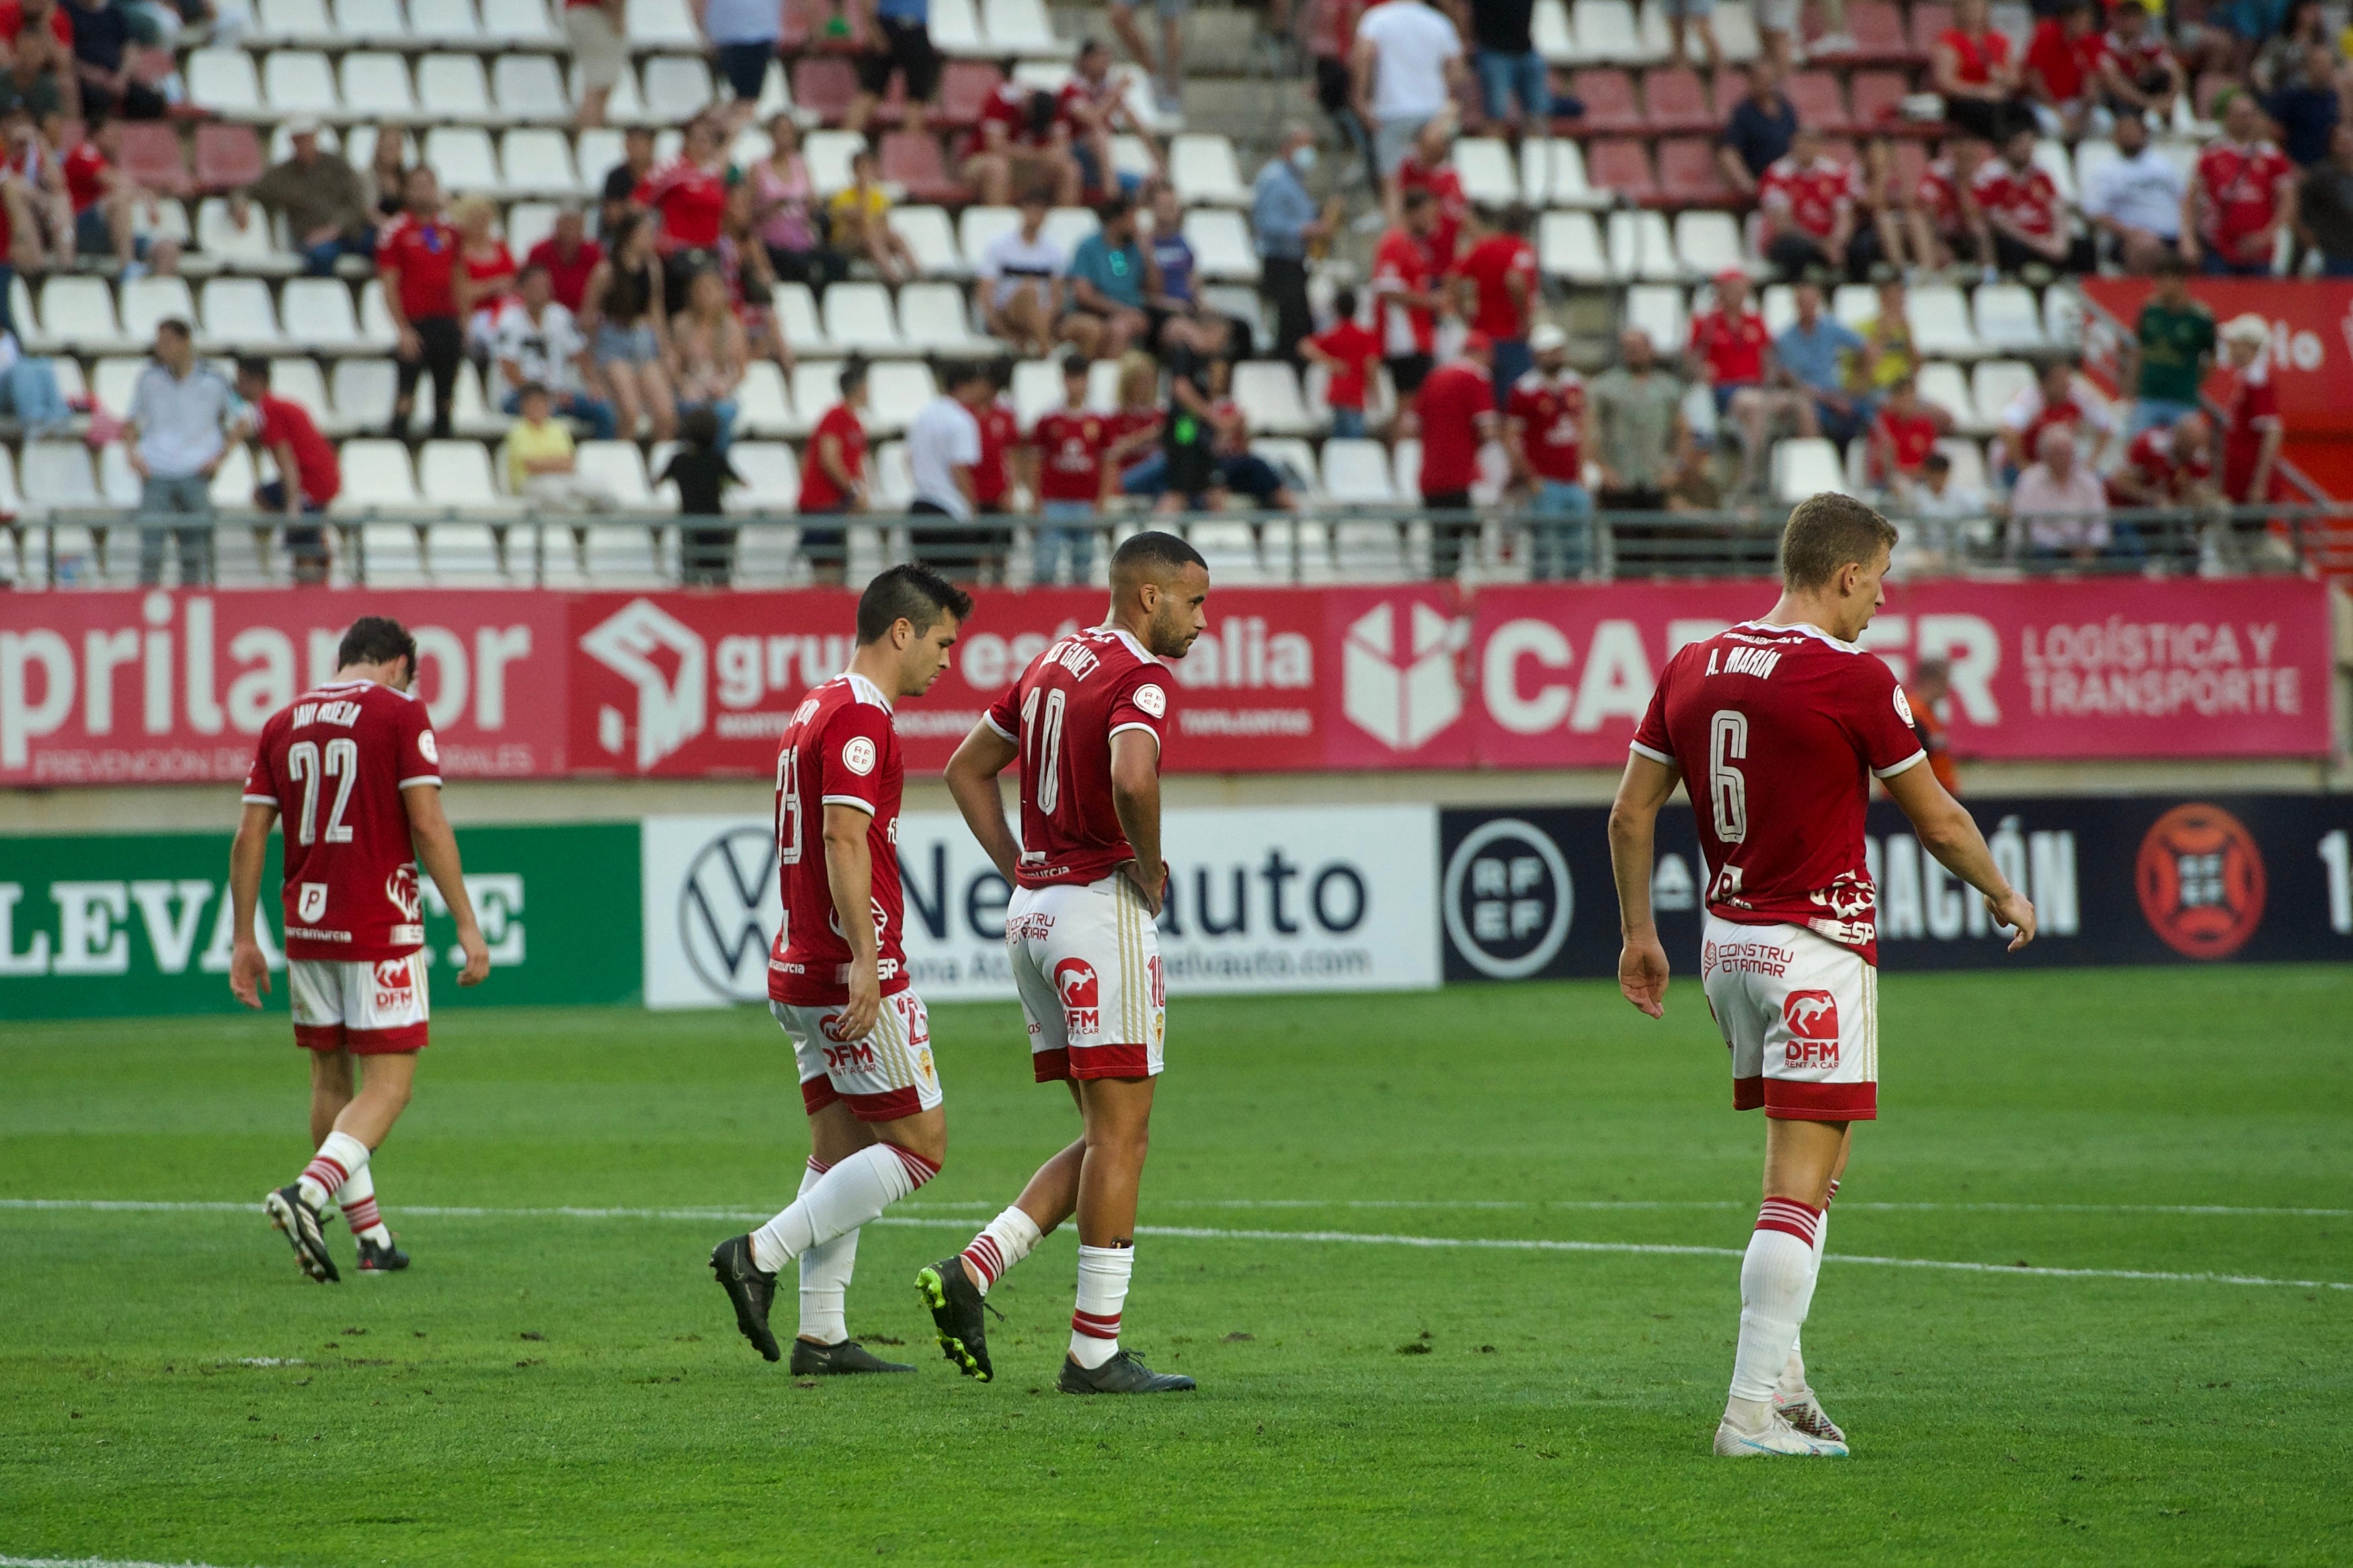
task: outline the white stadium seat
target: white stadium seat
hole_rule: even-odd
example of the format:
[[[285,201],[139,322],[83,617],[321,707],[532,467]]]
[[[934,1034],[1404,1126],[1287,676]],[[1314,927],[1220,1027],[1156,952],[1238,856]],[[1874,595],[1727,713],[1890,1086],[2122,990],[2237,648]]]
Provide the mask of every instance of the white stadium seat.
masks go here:
[[[1592,214],[1584,212],[1546,212],[1539,219],[1536,237],[1540,268],[1546,275],[1588,287],[1605,285],[1610,279],[1609,261],[1602,249],[1599,226]]]
[[[413,42],[440,48],[480,47],[487,42],[472,0],[407,0],[408,27]],[[424,100],[429,105],[436,101],[427,94]]]
[[[780,437],[795,433],[796,421],[781,368],[773,360],[756,359],[747,364],[744,376],[736,392],[738,428],[746,434],[765,437]]]
[[[436,53],[424,56],[417,64],[416,89],[418,98],[435,120],[479,121],[498,118],[492,110],[488,79],[480,56],[472,54]]]
[[[955,58],[980,58],[991,52],[983,38],[979,18],[973,0],[931,0],[927,25],[932,45],[939,51]]]
[[[400,56],[387,52],[358,51],[343,56],[339,68],[343,115],[353,120],[406,121],[420,119],[407,65]]]
[[[1231,395],[1245,418],[1249,429],[1254,433],[1283,437],[1308,435],[1316,428],[1307,415],[1296,371],[1284,360],[1247,360],[1233,366]]]
[[[930,365],[918,362],[886,362],[875,364],[870,369],[870,405],[866,422],[871,434],[901,432],[915,412],[937,395],[938,390]],[[839,400],[837,394],[827,400],[826,406]]]
[[[429,506],[459,510],[491,511],[512,510],[513,501],[500,495],[492,479],[490,449],[481,441],[470,439],[437,439],[426,441],[419,456],[417,472],[420,493]]]
[[[1792,504],[1825,491],[1848,492],[1849,485],[1835,445],[1824,438],[1798,438],[1782,439],[1773,446],[1771,457],[1772,480],[1776,500],[1782,504]]]
[[[2033,291],[2021,285],[1989,283],[1978,288],[1971,301],[1976,331],[1983,353],[2026,354],[2046,352],[2052,346],[2044,331],[2040,309]]]
[[[335,41],[344,47],[389,47],[404,44],[408,38],[407,22],[399,0],[332,0]]]
[[[907,244],[922,274],[927,278],[959,278],[970,275],[970,269],[957,246],[954,226],[944,209],[935,205],[894,205],[887,216],[892,231]]]
[[[704,40],[686,0],[627,0],[627,34],[632,47],[642,50],[663,49],[702,50]]]
[[[1398,499],[1391,476],[1388,454],[1381,443],[1368,439],[1335,438],[1324,442],[1322,456],[1322,489],[1334,501],[1339,505],[1380,506],[1396,504]]]
[[[497,190],[499,178],[497,161],[488,132],[470,126],[435,126],[425,134],[424,161],[436,171],[446,191],[458,194],[479,194]]]
[[[1250,191],[1241,181],[1234,146],[1223,134],[1194,133],[1174,137],[1169,147],[1170,176],[1184,205],[1249,205]]]
[[[576,196],[584,193],[583,183],[574,166],[570,142],[564,132],[551,128],[509,130],[499,141],[498,186],[508,195]],[[511,217],[509,226],[511,246],[520,254],[525,247]]]
[[[556,47],[563,40],[543,0],[481,0],[480,16],[485,37],[497,42],[525,46]]]
[[[642,70],[642,95],[647,112],[660,122],[681,124],[701,113],[716,100],[709,67],[698,57],[658,56],[645,61]]]
[[[901,288],[898,301],[902,330],[908,348],[916,353],[952,356],[996,352],[996,342],[972,329],[963,289],[952,283],[911,283]]]
[[[365,346],[354,315],[351,287],[338,279],[290,279],[284,286],[280,301],[284,335],[293,344],[323,353],[353,353]]]
[[[1059,37],[1055,33],[1043,0],[983,0],[983,26],[991,49],[996,53],[1029,58],[1066,58],[1074,52],[1075,44]]]
[[[221,269],[281,276],[300,268],[300,258],[278,246],[268,214],[256,203],[248,207],[248,222],[240,227],[232,220],[229,205],[224,197],[206,197],[197,205],[193,238],[198,251]]]
[[[900,333],[891,292],[880,283],[839,282],[828,289],[822,300],[822,319],[825,335],[836,349],[848,353],[873,356],[896,356],[911,352]]]
[[[562,75],[551,55],[515,53],[498,56],[491,64],[491,87],[500,114],[509,121],[557,124],[568,121],[572,111],[565,94]]]
[[[191,102],[212,113],[231,120],[263,119],[261,88],[252,56],[241,48],[207,47],[196,49],[187,56],[183,68],[183,77]]]
[[[1238,212],[1218,209],[1193,209],[1185,215],[1182,233],[1194,248],[1198,270],[1204,279],[1232,279],[1255,282],[1261,269],[1244,217]]]
[[[1462,184],[1466,198],[1474,203],[1503,206],[1521,201],[1521,182],[1510,147],[1500,139],[1466,137],[1456,141],[1451,154],[1451,163]]]
[[[121,286],[119,301],[123,336],[143,345],[153,342],[159,322],[174,318],[197,327],[202,336],[201,321],[187,280],[178,277],[150,277],[137,279]]]
[[[346,513],[398,509],[415,510],[418,504],[415,476],[406,444],[380,438],[347,439],[340,448],[343,484],[331,510]]]
[[[200,299],[205,340],[220,350],[242,353],[269,353],[283,351],[287,345],[268,284],[259,278],[215,278],[204,283]]]

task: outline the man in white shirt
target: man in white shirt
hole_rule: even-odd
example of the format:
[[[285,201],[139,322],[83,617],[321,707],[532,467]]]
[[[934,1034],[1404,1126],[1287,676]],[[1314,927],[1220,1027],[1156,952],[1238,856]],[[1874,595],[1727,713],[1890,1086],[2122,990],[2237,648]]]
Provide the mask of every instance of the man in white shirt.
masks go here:
[[[615,439],[617,423],[612,404],[588,395],[588,346],[569,310],[554,300],[551,274],[543,265],[529,264],[518,273],[515,294],[502,306],[494,324],[493,351],[502,380],[501,408],[509,415],[519,414],[522,388],[536,384],[547,392],[554,414],[586,424],[592,439]]]
[[[1454,22],[1423,0],[1388,0],[1367,11],[1357,24],[1353,58],[1355,111],[1374,130],[1375,153],[1382,178],[1389,179],[1412,146],[1423,124],[1448,108],[1463,72],[1463,47]]]
[[[2115,128],[2116,160],[2095,171],[2085,195],[2083,210],[2129,272],[2151,273],[2161,258],[2174,251],[2179,239],[2181,209],[2187,184],[2179,168],[2152,146],[2147,124],[2138,113],[2120,114]]]
[[[131,466],[142,481],[140,582],[146,586],[161,583],[167,532],[178,549],[182,587],[210,584],[214,557],[210,485],[226,454],[228,430],[235,421],[236,395],[227,380],[195,357],[189,323],[174,317],[157,323],[153,357],[135,381],[122,437]],[[155,526],[174,514],[199,520],[193,526]]]
[[[976,270],[978,278],[991,286],[983,295],[985,320],[990,334],[1011,341],[1016,353],[1030,358],[1051,355],[1055,326],[1062,315],[1063,274],[1069,259],[1061,247],[1042,233],[1050,210],[1044,194],[1033,187],[1021,197],[1019,226],[1001,233],[985,247]]]
[[[2044,427],[2037,446],[2038,460],[2021,472],[2010,494],[2010,514],[2023,535],[2029,559],[2050,563],[2094,563],[2107,548],[2112,537],[2105,483],[2078,456],[2072,434],[2061,426]]]
[[[966,568],[976,581],[996,557],[989,552],[1005,542],[998,531],[972,527],[976,510],[976,468],[983,456],[977,410],[995,396],[996,382],[986,364],[961,362],[943,368],[946,391],[919,410],[909,426],[905,441],[915,498],[909,510],[921,520],[912,542],[916,558],[932,564]],[[934,526],[942,518],[960,526]]]

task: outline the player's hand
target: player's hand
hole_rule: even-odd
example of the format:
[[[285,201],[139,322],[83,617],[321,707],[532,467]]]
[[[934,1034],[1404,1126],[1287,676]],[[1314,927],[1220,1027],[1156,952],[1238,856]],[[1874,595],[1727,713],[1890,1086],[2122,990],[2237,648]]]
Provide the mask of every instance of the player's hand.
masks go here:
[[[1621,993],[1630,1004],[1652,1019],[1663,1016],[1663,1000],[1669,983],[1669,963],[1662,946],[1655,936],[1628,938],[1623,947],[1618,969]]]
[[[268,964],[256,941],[250,938],[240,938],[234,943],[230,969],[230,986],[234,996],[247,1007],[258,1009],[261,1006],[260,995],[271,990]]]
[[[1128,878],[1143,897],[1151,914],[1156,919],[1162,910],[1168,873],[1166,862],[1162,862],[1157,879],[1149,879],[1137,860],[1132,858],[1122,863],[1117,869]]]
[[[2006,951],[2015,952],[2033,942],[2037,929],[2037,914],[2031,901],[2014,888],[2009,888],[2000,898],[1987,896],[1984,900],[1989,912],[2000,924],[2014,927],[2016,933]]]
[[[491,963],[489,949],[478,927],[469,927],[459,931],[458,938],[461,949],[465,955],[465,962],[457,978],[457,984],[463,988],[480,984],[486,979]]]
[[[842,1042],[847,1043],[861,1040],[871,1032],[878,1019],[881,1002],[878,962],[871,959],[861,962],[852,961],[847,1004],[838,1016],[835,1026]]]

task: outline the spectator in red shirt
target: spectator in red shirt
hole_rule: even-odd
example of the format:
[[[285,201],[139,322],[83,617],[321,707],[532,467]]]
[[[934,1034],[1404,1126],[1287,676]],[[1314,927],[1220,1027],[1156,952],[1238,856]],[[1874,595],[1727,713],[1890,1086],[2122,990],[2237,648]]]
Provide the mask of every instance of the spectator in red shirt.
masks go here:
[[[459,237],[460,271],[458,279],[460,312],[467,321],[470,352],[486,355],[495,331],[497,316],[510,296],[518,271],[514,258],[498,231],[498,207],[485,197],[469,195],[450,205],[449,217]]]
[[[78,120],[82,113],[78,68],[73,49],[73,29],[60,0],[0,0],[0,99],[12,99],[37,117],[55,111]]]
[[[1371,288],[1381,349],[1399,398],[1412,397],[1431,368],[1438,317],[1451,308],[1426,241],[1437,219],[1436,204],[1428,190],[1408,191],[1402,200],[1403,226],[1385,233],[1375,251]]]
[[[2057,12],[2038,23],[2027,47],[2021,80],[2042,132],[2073,142],[2089,131],[2103,129],[2091,122],[2104,81],[2106,39],[2092,0],[2062,0]]]
[[[1534,363],[1528,337],[1542,300],[1536,254],[1526,237],[1527,214],[1516,206],[1500,212],[1486,207],[1473,208],[1469,247],[1457,262],[1456,276],[1462,310],[1472,329],[1485,334],[1493,345],[1493,376],[1500,400]]]
[[[1332,412],[1331,436],[1341,438],[1361,438],[1366,434],[1366,405],[1371,379],[1380,357],[1380,341],[1357,320],[1358,299],[1354,289],[1341,289],[1334,295],[1335,324],[1299,342],[1300,356],[1329,372],[1324,400]]]
[[[1050,189],[1056,205],[1077,205],[1082,193],[1082,173],[1072,149],[1071,129],[1054,93],[1012,82],[1003,85],[982,105],[976,126],[965,143],[961,168],[963,180],[976,188],[984,205],[1011,205],[1017,181]]]
[[[1951,26],[1940,35],[1931,53],[1930,86],[1944,100],[1946,121],[1961,132],[1999,145],[2020,123],[2032,123],[2031,112],[2021,100],[2021,73],[2007,37],[1990,27],[1989,0],[1956,0]]]
[[[869,440],[860,416],[867,404],[867,367],[863,360],[852,359],[845,363],[839,378],[839,401],[818,419],[811,437],[801,473],[802,485],[797,510],[805,517],[838,516],[866,510],[870,490],[864,471]],[[844,529],[839,526],[809,526],[804,522],[799,543],[818,583],[839,584],[845,570]]]
[[[2239,505],[2261,504],[2271,500],[2274,478],[2284,431],[2269,358],[2271,327],[2263,316],[2253,312],[2235,317],[2221,330],[2225,357],[2237,380],[2228,401],[2223,448],[2223,499]]]
[[[981,456],[973,471],[975,509],[979,513],[1000,514],[1008,510],[1012,494],[1012,479],[1008,459],[1021,442],[1018,416],[1003,393],[1010,374],[1008,365],[998,363],[983,367],[993,385],[988,400],[971,409],[979,428]]]
[[[45,124],[49,143],[56,153],[74,222],[73,250],[82,258],[111,254],[119,267],[127,267],[141,257],[142,247],[134,231],[135,208],[149,197],[123,174],[119,166],[119,133],[113,121],[100,121],[87,126],[81,141],[69,148],[61,146],[63,120],[53,116]]]
[[[2150,27],[2148,9],[2142,0],[2116,0],[2108,14],[2108,30],[2101,58],[2099,91],[2113,112],[2155,115],[2168,123],[2184,84],[2184,69],[2165,40]]]
[[[1471,489],[1477,477],[1479,450],[1498,433],[1499,422],[1491,371],[1492,348],[1483,332],[1466,333],[1460,357],[1431,370],[1416,395],[1416,411],[1423,445],[1419,485],[1424,506],[1432,512],[1467,514],[1472,506]],[[1465,542],[1476,539],[1481,526],[1475,519],[1459,515],[1430,521],[1433,575],[1441,581],[1459,575]]]
[[[581,310],[590,279],[605,252],[597,241],[586,237],[584,210],[575,204],[567,204],[559,209],[550,236],[532,247],[525,258],[526,264],[546,268],[554,300],[577,317]]]
[[[1968,193],[1977,169],[1991,153],[1985,143],[1966,135],[1948,138],[1940,155],[1928,163],[1912,194],[1906,217],[1915,260],[1924,270],[1937,271],[1966,257],[1981,267],[1992,265],[1989,236],[1975,225]]]
[[[2168,426],[2155,426],[2144,431],[2129,444],[2124,464],[2107,479],[2111,503],[2119,507],[2158,507],[2203,504],[2218,498],[2219,444],[2213,424],[2203,412],[2194,411],[2183,415]]]
[[[1823,266],[1861,279],[1880,257],[1877,231],[1857,224],[1859,184],[1852,166],[1827,155],[1820,129],[1800,124],[1788,154],[1767,167],[1758,184],[1758,204],[1767,224],[1766,254],[1789,282]]]
[[[418,380],[430,374],[436,399],[431,428],[433,438],[449,438],[457,374],[464,352],[459,274],[460,236],[445,218],[438,179],[431,168],[420,165],[406,172],[404,213],[378,230],[376,259],[383,297],[396,334],[396,394],[390,434],[395,439],[406,439]]]
[[[1057,113],[1070,128],[1072,155],[1080,165],[1084,194],[1093,200],[1121,188],[1112,158],[1113,134],[1124,132],[1138,138],[1156,166],[1162,163],[1157,143],[1138,121],[1126,102],[1123,83],[1111,76],[1113,58],[1109,47],[1096,38],[1082,39],[1073,63],[1072,74],[1057,97]]]
[[[1981,163],[1969,183],[1969,198],[1978,212],[1982,244],[1989,247],[1997,266],[2008,272],[2034,265],[2077,273],[2093,271],[2096,265],[2091,236],[2075,233],[2075,219],[2063,202],[2051,175],[2035,163],[2036,132],[2030,127],[2013,132],[1998,156]]]
[[[1422,232],[1422,241],[1439,275],[1451,272],[1458,257],[1463,225],[1471,206],[1459,175],[1449,162],[1454,128],[1451,114],[1432,118],[1418,133],[1413,150],[1399,162],[1393,183],[1399,216],[1403,216],[1403,201],[1414,191],[1427,192],[1434,205],[1429,228]]]
[[[238,360],[236,387],[253,411],[247,426],[247,438],[275,462],[279,477],[254,489],[256,509],[295,517],[323,513],[341,490],[340,462],[335,447],[320,433],[309,413],[299,404],[271,394],[269,361],[255,355]],[[328,577],[329,555],[322,528],[313,525],[287,526],[283,534],[291,557],[293,581],[304,584],[323,584]]]
[[[1784,416],[1794,417],[1801,436],[1818,435],[1813,399],[1799,390],[1774,386],[1768,369],[1772,342],[1761,313],[1749,305],[1747,276],[1736,270],[1726,270],[1715,279],[1715,305],[1694,313],[1689,347],[1695,374],[1710,386],[1719,418],[1731,420],[1743,432],[1742,487],[1754,489],[1761,473],[1772,420]]]
[[[1527,493],[1531,510],[1540,521],[1532,527],[1532,572],[1540,580],[1579,575],[1591,567],[1589,525],[1593,506],[1583,479],[1584,452],[1589,444],[1589,417],[1584,383],[1566,363],[1567,334],[1549,321],[1538,324],[1529,335],[1534,364],[1505,391],[1504,445],[1516,485]]]
[[[1904,497],[1922,479],[1926,460],[1950,423],[1948,414],[1919,400],[1914,377],[1907,374],[1892,384],[1868,434],[1871,473],[1873,482]]]
[[[1028,444],[1034,475],[1032,487],[1042,522],[1036,538],[1033,582],[1050,586],[1061,580],[1066,558],[1071,584],[1083,585],[1089,579],[1096,531],[1095,520],[1107,487],[1105,456],[1113,437],[1113,417],[1086,408],[1089,363],[1074,353],[1062,359],[1065,405],[1041,415],[1033,427]]]
[[[2223,134],[2200,153],[2183,206],[2180,247],[2185,259],[2215,276],[2263,277],[2271,274],[2278,236],[2293,229],[2296,195],[2293,165],[2275,145],[2263,137],[2265,125],[2260,108],[2248,91],[2233,89],[2226,95],[2222,114]]]
[[[658,214],[661,226],[657,245],[663,258],[668,312],[674,315],[685,307],[687,289],[694,274],[715,264],[715,254],[724,227],[728,194],[728,161],[720,115],[707,112],[689,123],[679,157],[648,175],[633,195],[634,202]]]

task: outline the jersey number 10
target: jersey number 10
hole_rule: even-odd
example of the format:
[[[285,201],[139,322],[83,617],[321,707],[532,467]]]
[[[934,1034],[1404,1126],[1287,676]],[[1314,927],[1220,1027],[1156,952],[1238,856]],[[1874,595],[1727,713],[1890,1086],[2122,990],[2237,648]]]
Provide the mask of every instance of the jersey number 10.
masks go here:
[[[1041,816],[1052,816],[1059,802],[1059,765],[1067,697],[1062,690],[1032,689],[1022,706],[1022,725],[1025,743],[1031,754],[1024,758],[1035,781],[1034,805]]]

